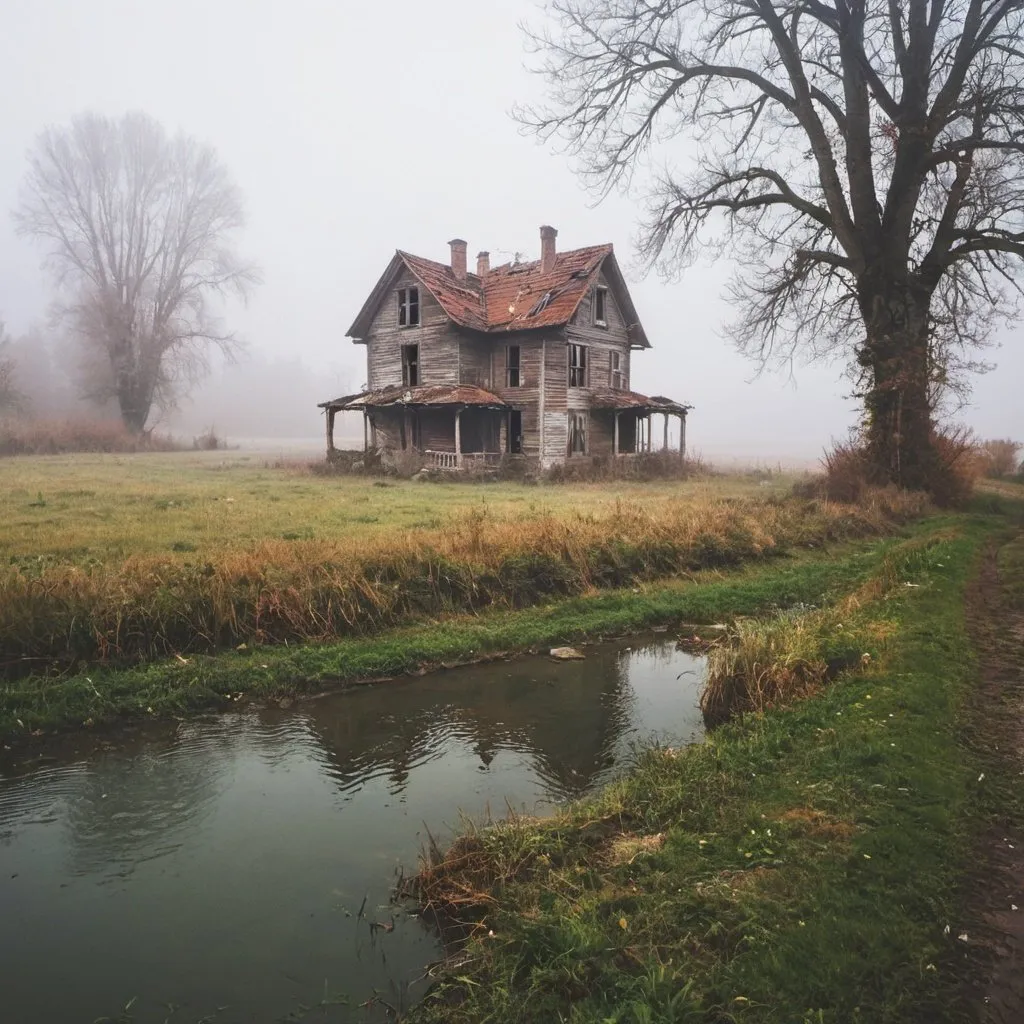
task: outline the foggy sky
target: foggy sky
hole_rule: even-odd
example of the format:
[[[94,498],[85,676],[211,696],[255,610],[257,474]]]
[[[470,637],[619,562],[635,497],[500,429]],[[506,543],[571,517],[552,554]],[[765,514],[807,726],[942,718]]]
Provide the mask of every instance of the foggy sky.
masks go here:
[[[323,379],[322,400],[365,381],[365,352],[343,334],[397,247],[444,262],[452,236],[468,239],[470,255],[488,248],[495,264],[520,251],[527,260],[539,256],[538,225],[549,222],[559,230],[559,249],[613,241],[653,349],[634,358],[632,387],[694,404],[689,427],[691,445],[709,457],[812,458],[853,423],[855,406],[836,366],[796,367],[796,385],[780,373],[755,378],[755,367],[732,351],[721,332],[731,313],[722,295],[729,264],[698,264],[674,285],[633,272],[632,242],[641,210],[637,201],[618,195],[595,207],[574,176],[567,158],[521,134],[507,113],[514,103],[541,97],[543,82],[528,73],[519,20],[537,17],[535,4],[522,0],[4,0],[0,53],[5,99],[0,115],[0,315],[15,334],[43,317],[52,293],[34,246],[15,237],[7,211],[15,204],[28,148],[39,130],[89,108],[112,116],[136,108],[214,145],[246,196],[249,222],[239,249],[263,268],[264,280],[247,307],[232,307],[228,316],[261,361],[300,359]],[[1024,374],[1024,348],[1020,327],[1003,335],[1004,348],[987,354],[1000,370],[977,380],[972,407],[960,415],[984,436],[1024,436],[1019,394]],[[308,409],[309,435],[319,435],[322,421],[315,404]],[[281,393],[279,402],[307,404],[309,396]]]

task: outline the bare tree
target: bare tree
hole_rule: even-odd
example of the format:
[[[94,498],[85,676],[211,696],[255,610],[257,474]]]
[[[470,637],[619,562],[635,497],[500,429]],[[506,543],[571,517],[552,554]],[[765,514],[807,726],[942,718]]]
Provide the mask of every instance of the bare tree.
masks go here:
[[[552,29],[528,33],[544,59],[539,68],[552,85],[549,107],[519,111],[520,120],[542,136],[562,139],[598,191],[628,184],[633,172],[655,162],[681,137],[690,141],[679,162],[656,174],[640,250],[651,263],[675,271],[707,247],[732,253],[739,267],[730,291],[739,313],[732,329],[740,348],[764,361],[802,353],[843,355],[859,379],[871,462],[879,478],[925,488],[935,464],[931,436],[935,400],[1000,318],[1015,315],[1019,289],[1015,277],[1024,253],[1024,58],[1022,0],[551,0]]]
[[[143,431],[153,409],[171,407],[177,396],[206,373],[212,349],[231,355],[238,341],[225,330],[211,308],[213,300],[235,294],[244,297],[259,277],[254,267],[242,261],[228,243],[244,221],[240,194],[212,149],[186,136],[169,137],[159,124],[145,114],[130,113],[117,120],[89,113],[75,118],[68,127],[45,129],[29,156],[30,166],[14,221],[20,233],[46,243],[47,261],[63,294],[62,311],[85,344],[89,378],[83,383],[88,396],[98,401],[117,400],[124,423],[132,431]]]

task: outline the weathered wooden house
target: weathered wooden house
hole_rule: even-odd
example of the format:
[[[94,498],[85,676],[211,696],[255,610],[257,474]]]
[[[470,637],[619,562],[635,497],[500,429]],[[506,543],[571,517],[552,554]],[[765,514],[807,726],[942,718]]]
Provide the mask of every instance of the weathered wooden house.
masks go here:
[[[334,422],[338,411],[362,411],[366,446],[381,451],[384,457],[412,449],[433,467],[455,470],[512,457],[527,459],[546,467],[571,459],[630,457],[652,448],[652,416],[664,417],[661,446],[668,447],[670,417],[679,417],[679,454],[685,456],[686,405],[661,397],[648,397],[629,390],[632,354],[650,347],[610,244],[558,253],[555,228],[541,227],[541,259],[490,267],[488,252],[478,253],[475,275],[467,270],[467,242],[454,238],[448,265],[397,251],[347,332],[355,343],[367,346],[368,390],[325,402],[328,458],[334,454]]]

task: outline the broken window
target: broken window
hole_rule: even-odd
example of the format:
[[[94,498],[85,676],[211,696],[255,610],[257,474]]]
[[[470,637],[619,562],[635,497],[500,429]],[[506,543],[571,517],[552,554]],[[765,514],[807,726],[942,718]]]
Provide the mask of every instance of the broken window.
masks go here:
[[[587,451],[587,412],[571,411],[568,414],[568,455],[585,455]]]
[[[610,386],[614,389],[623,389],[624,385],[624,377],[621,362],[621,353],[617,352],[611,352],[610,377]]]
[[[511,410],[509,414],[509,426],[508,449],[511,454],[522,454],[523,449],[522,428],[522,412],[519,410]]]
[[[398,325],[402,327],[420,326],[420,318],[419,291],[417,287],[398,289],[398,304],[399,310]]]
[[[603,287],[596,287],[594,293],[593,312],[595,313],[593,318],[596,325],[603,326],[607,326],[607,288]]]
[[[418,345],[413,344],[401,345],[402,372],[403,385],[409,387],[419,386],[420,380],[418,357]]]
[[[511,345],[506,347],[506,388],[520,387],[521,383],[520,360],[520,346],[516,345]]]
[[[585,387],[587,380],[587,350],[585,346],[569,343],[569,374],[568,387]]]

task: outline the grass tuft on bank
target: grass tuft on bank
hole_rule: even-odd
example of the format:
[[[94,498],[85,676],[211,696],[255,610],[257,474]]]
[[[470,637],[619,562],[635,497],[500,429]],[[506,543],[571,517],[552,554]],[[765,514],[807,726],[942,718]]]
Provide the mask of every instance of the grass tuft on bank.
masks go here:
[[[641,755],[631,773],[596,796],[541,822],[521,818],[460,836],[447,851],[433,850],[416,882],[420,898],[443,919],[460,921],[470,936],[412,1021],[505,1023],[554,1020],[640,1024],[653,1021],[816,1022],[952,1020],[959,1011],[959,979],[953,966],[964,943],[958,887],[978,824],[975,795],[981,782],[975,752],[961,744],[960,723],[976,664],[965,622],[964,593],[983,544],[1005,522],[997,517],[966,517],[930,525],[908,544],[894,547],[859,584],[863,598],[852,610],[874,639],[870,658],[803,700],[786,701],[718,728],[704,743],[680,750],[654,748]]]

